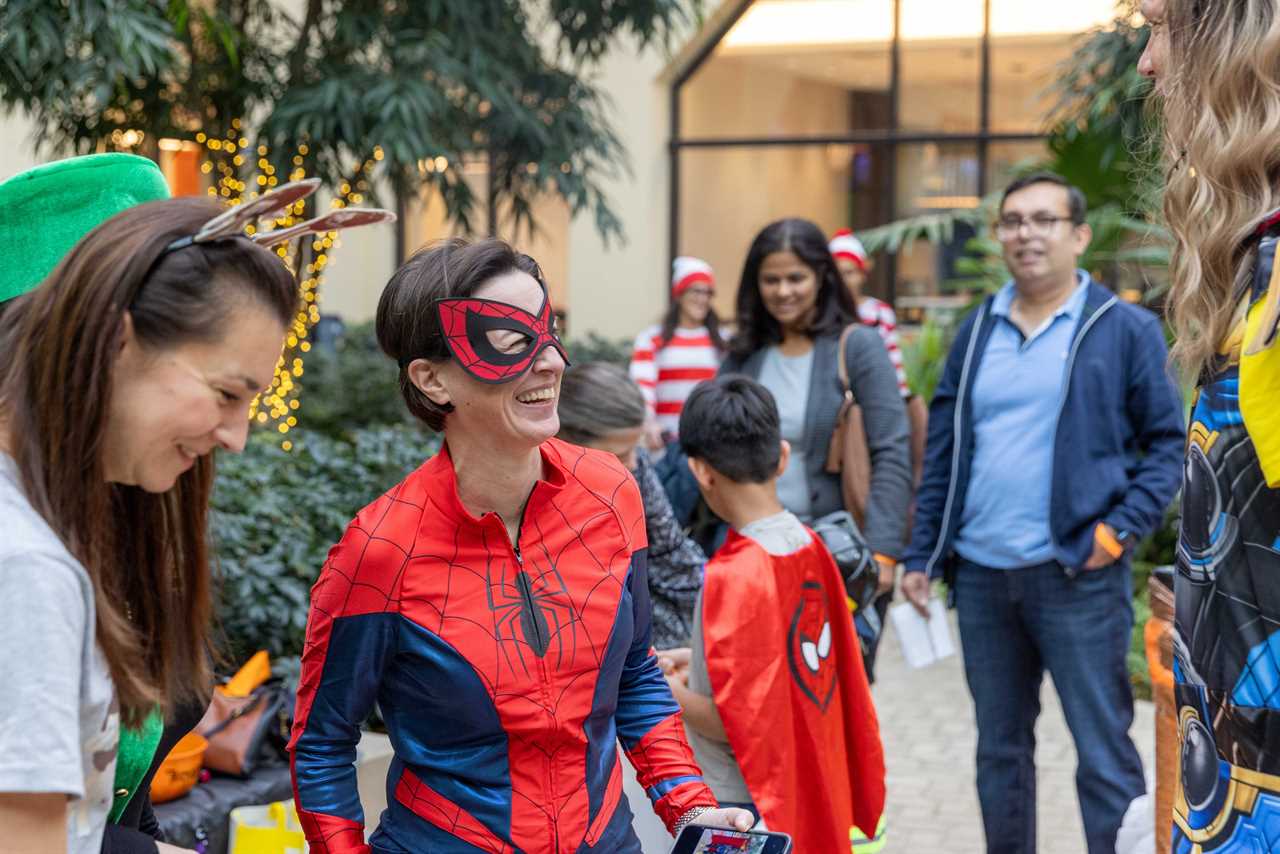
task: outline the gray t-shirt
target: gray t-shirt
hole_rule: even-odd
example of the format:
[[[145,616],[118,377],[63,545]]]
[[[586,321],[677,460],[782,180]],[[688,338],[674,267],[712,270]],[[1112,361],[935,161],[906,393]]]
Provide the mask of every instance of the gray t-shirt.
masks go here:
[[[814,357],[814,349],[800,356],[784,356],[776,345],[767,349],[758,380],[774,395],[780,417],[781,436],[791,445],[791,456],[787,468],[778,480],[777,491],[779,499],[786,509],[802,517],[810,517],[812,505],[806,465],[808,455],[815,451],[807,446],[805,423]]]
[[[90,577],[27,500],[13,459],[0,453],[0,602],[4,602],[4,615],[0,619],[0,793],[62,793],[68,795],[67,844],[68,854],[98,854],[112,800],[119,718],[114,688],[105,659],[95,639],[95,608]]]
[[[749,803],[753,801],[729,744],[702,736],[687,726],[688,739],[706,782],[721,803]],[[812,541],[808,531],[792,512],[784,512],[745,525],[739,533],[755,541],[770,555],[785,556],[807,547]],[[714,697],[706,661],[702,624],[703,599],[700,592],[695,609],[688,681],[690,691],[708,697]]]

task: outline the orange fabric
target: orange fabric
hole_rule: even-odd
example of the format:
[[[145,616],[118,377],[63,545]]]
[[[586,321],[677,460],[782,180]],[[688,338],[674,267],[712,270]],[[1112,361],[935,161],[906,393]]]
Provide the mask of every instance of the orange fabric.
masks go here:
[[[270,678],[271,674],[269,655],[266,650],[260,650],[252,656],[226,684],[217,688],[227,696],[240,698],[250,696],[254,690]]]
[[[1154,619],[1149,619],[1144,628],[1144,645],[1153,689],[1167,691],[1173,691],[1174,679],[1172,670],[1165,666],[1160,651],[1160,642],[1164,635],[1169,629],[1169,624],[1165,621]]]
[[[1118,560],[1124,555],[1125,548],[1116,538],[1105,524],[1100,522],[1095,526],[1095,540],[1113,559]]]
[[[717,708],[754,804],[770,828],[792,834],[797,852],[847,852],[852,825],[873,837],[885,805],[884,761],[876,717],[839,570],[817,536],[800,553],[774,558],[752,540],[733,532],[707,565],[703,593],[703,626],[707,665]]]

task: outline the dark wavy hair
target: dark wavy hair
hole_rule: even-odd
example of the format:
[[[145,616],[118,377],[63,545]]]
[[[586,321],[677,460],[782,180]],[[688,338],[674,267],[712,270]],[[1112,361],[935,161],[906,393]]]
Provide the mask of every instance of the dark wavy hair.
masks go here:
[[[789,251],[814,272],[818,283],[816,311],[806,333],[812,338],[839,333],[843,328],[855,321],[857,313],[853,300],[828,249],[828,242],[822,230],[813,222],[798,218],[788,218],[771,223],[756,236],[749,248],[736,298],[737,332],[729,347],[733,354],[742,357],[783,341],[782,327],[765,307],[759,288],[760,269],[765,259],[773,253]]]

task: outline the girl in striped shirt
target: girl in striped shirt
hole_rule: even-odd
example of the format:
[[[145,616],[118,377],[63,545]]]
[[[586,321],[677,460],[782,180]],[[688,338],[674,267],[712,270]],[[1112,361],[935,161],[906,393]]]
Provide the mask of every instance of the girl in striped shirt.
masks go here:
[[[911,396],[905,372],[897,328],[896,315],[890,305],[876,298],[862,294],[861,289],[866,280],[869,270],[868,254],[860,240],[848,229],[841,229],[834,234],[829,243],[829,249],[857,307],[859,318],[863,324],[874,327],[884,342],[895,370],[901,393],[905,400]]]
[[[662,322],[646,329],[637,337],[630,366],[630,376],[640,387],[647,403],[655,431],[661,434],[663,443],[675,438],[682,409],[687,396],[698,383],[715,376],[723,356],[724,342],[719,319],[711,304],[715,286],[713,269],[703,260],[682,255],[674,260],[670,308]]]

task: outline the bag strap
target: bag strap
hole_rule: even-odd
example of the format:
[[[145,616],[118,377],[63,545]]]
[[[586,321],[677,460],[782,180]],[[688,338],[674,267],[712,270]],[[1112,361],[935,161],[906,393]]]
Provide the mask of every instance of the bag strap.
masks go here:
[[[255,691],[250,702],[243,705],[233,710],[226,719],[202,733],[203,737],[209,739],[224,730],[234,722],[256,710],[262,703],[268,692]]]
[[[857,403],[851,388],[847,359],[847,344],[850,336],[859,323],[855,322],[846,327],[841,334],[838,342],[837,363],[838,375],[845,398],[848,402]]]

